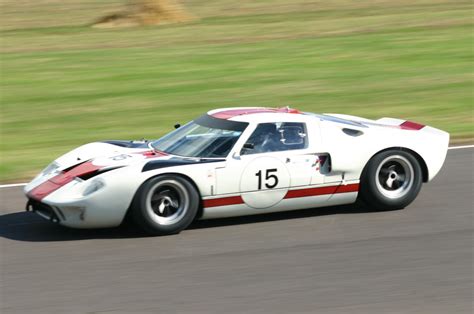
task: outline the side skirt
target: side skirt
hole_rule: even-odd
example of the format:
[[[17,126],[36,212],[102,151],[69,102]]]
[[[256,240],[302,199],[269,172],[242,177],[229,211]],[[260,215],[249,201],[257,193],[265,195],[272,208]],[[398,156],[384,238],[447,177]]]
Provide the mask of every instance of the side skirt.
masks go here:
[[[242,198],[238,195],[206,199],[203,202],[204,205],[202,219],[209,219],[230,217],[259,214],[322,207],[339,205],[355,203],[358,195],[359,183],[352,183],[347,185],[325,186],[314,186],[303,189],[289,190],[286,197],[277,204],[268,208],[258,209],[250,207],[243,202]]]

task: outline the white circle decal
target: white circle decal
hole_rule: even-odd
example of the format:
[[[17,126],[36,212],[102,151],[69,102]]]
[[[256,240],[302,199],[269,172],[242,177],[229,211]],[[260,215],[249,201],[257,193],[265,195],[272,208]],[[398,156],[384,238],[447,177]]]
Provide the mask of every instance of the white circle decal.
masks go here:
[[[240,189],[244,202],[249,206],[253,208],[267,208],[275,205],[283,199],[287,192],[290,184],[290,175],[286,166],[280,159],[273,157],[258,157],[251,161],[243,171],[240,183]]]

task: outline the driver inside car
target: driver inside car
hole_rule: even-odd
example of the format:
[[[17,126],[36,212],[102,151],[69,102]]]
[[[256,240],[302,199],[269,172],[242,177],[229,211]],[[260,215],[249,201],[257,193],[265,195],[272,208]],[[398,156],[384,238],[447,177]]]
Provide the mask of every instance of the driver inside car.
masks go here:
[[[253,146],[253,149],[246,149],[244,154],[253,154],[260,153],[277,151],[282,150],[282,135],[278,128],[276,124],[272,123],[264,123],[258,125],[254,132],[248,140],[246,144]]]

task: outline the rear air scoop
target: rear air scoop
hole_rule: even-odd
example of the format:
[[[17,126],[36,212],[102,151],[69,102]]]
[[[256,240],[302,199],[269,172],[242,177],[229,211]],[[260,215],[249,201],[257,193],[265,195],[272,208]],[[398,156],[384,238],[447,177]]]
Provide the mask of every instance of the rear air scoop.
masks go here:
[[[410,121],[400,119],[390,118],[385,118],[377,119],[376,123],[387,126],[397,127],[404,130],[410,130],[417,131],[422,129],[426,126],[425,125]]]

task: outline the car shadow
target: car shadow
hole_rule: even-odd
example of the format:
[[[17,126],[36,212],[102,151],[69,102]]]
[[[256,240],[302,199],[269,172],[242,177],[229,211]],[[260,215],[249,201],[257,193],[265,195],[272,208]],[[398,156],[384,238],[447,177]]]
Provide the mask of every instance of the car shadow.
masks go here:
[[[133,227],[127,224],[116,228],[100,229],[72,229],[60,226],[46,221],[33,213],[27,212],[18,212],[2,215],[0,217],[0,237],[16,241],[39,242],[70,241],[74,241],[92,239],[117,239],[149,237]],[[339,214],[349,214],[370,213],[375,211],[366,206],[358,204],[291,211],[238,217],[207,220],[199,220],[192,223],[187,230],[209,229],[226,226],[250,224],[314,217]]]
[[[91,229],[73,229],[61,226],[47,221],[33,213],[25,211],[7,214],[0,216],[0,237],[16,241],[39,242],[72,241],[92,239],[116,239],[146,237],[147,236],[130,226],[123,226],[115,228]]]

